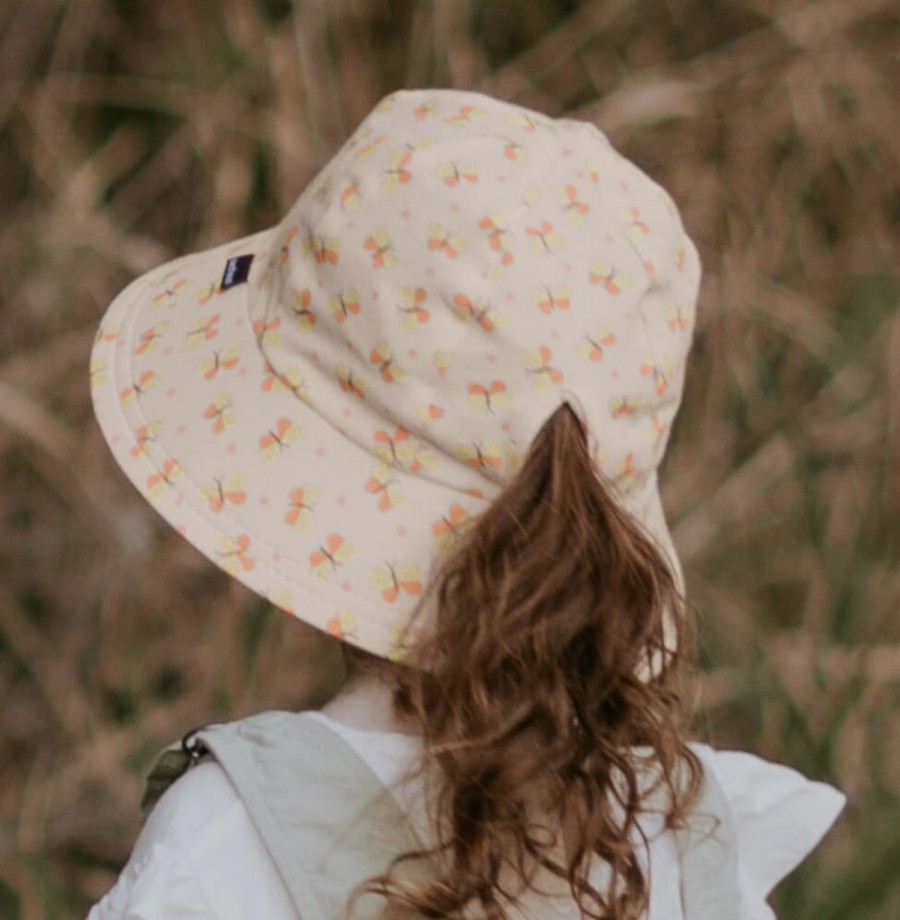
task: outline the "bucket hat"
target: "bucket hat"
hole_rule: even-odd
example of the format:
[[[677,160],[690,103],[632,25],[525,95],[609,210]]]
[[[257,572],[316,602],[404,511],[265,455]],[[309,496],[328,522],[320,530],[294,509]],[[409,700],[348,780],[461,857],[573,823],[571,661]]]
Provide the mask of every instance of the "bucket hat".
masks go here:
[[[679,402],[694,318],[699,275],[698,258],[668,195],[587,123],[547,116],[475,93],[427,90],[395,92],[379,104],[307,188],[278,227],[164,264],[137,279],[113,301],[98,331],[90,369],[96,415],[114,456],[132,482],[170,524],[217,565],[274,604],[316,627],[383,657],[402,655],[405,633],[441,555],[516,474],[537,431],[563,402],[571,405],[586,426],[591,453],[621,503],[660,547],[678,577],[678,563],[660,503],[656,474]]]

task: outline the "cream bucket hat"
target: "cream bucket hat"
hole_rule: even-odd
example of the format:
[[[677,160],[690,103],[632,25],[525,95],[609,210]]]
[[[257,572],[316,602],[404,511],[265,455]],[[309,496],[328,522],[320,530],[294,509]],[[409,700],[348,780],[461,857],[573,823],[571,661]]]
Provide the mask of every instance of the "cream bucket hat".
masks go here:
[[[693,323],[699,275],[698,259],[669,197],[589,124],[550,118],[479,94],[455,91],[410,91],[391,94],[367,117],[276,228],[160,266],[131,284],[114,300],[98,332],[91,368],[96,413],[107,441],[126,474],[164,518],[216,564],[290,614],[374,653],[394,657],[439,556],[515,475],[537,431],[562,402],[570,403],[587,426],[592,453],[623,503],[679,569],[660,503],[656,473],[679,402]]]

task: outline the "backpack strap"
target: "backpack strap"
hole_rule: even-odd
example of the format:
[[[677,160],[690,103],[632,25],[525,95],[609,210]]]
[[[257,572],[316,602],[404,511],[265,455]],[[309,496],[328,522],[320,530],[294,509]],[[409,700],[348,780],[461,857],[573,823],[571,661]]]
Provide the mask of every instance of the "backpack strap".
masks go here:
[[[675,832],[681,870],[681,899],[685,920],[740,920],[741,915],[737,873],[736,836],[730,809],[720,785],[710,769],[704,768],[701,788],[698,799],[684,826]]]
[[[151,806],[162,793],[198,756],[209,751],[219,762],[238,792],[277,869],[302,920],[340,920],[345,916],[348,900],[357,885],[386,871],[395,855],[422,850],[423,846],[388,789],[345,741],[312,717],[286,712],[266,712],[237,722],[209,726],[195,731],[190,742],[166,750],[150,778],[142,807]],[[379,896],[364,894],[354,904],[353,920],[384,920],[395,915]],[[430,867],[422,861],[409,861],[397,868],[398,877],[425,878]],[[416,915],[406,913],[404,919],[416,920]]]
[[[277,869],[302,920],[339,920],[345,916],[348,899],[358,884],[385,872],[394,856],[424,849],[403,811],[372,770],[340,736],[311,717],[287,712],[265,712],[238,722],[207,726],[189,734],[183,742],[164,751],[148,780],[141,809],[147,813],[170,784],[203,755],[210,752],[221,765],[238,792]],[[740,920],[734,827],[723,791],[710,770],[705,768],[699,798],[684,827],[675,832],[681,870],[681,898],[684,920]],[[362,895],[356,902],[353,920],[386,920],[395,915],[378,896]],[[432,866],[421,860],[402,864],[397,873],[408,878],[433,877]],[[403,920],[417,920],[417,916],[406,913]]]

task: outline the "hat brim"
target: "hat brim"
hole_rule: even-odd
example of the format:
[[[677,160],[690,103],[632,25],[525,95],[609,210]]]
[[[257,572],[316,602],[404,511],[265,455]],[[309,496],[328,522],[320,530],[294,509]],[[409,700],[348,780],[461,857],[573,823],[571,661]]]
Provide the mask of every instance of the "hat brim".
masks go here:
[[[320,416],[293,388],[293,382],[274,374],[263,353],[248,310],[249,283],[223,290],[220,281],[229,258],[255,255],[249,274],[263,270],[264,256],[277,239],[273,229],[165,264],[135,280],[111,304],[98,332],[91,364],[95,412],[113,455],[134,485],[172,526],[217,565],[275,605],[322,630],[386,658],[401,653],[404,631],[423,595],[427,578],[458,523],[485,508],[485,500],[387,465]]]

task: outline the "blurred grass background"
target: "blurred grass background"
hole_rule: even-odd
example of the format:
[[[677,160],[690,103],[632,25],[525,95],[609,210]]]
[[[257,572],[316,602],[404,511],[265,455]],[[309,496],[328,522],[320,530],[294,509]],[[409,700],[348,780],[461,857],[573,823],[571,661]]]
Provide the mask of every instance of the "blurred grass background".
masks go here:
[[[851,796],[848,812],[820,850],[774,896],[783,920],[893,920],[900,915],[900,338],[900,8],[890,0],[387,0],[8,0],[0,5],[0,802],[0,918],[76,918],[111,885],[136,833],[140,777],[154,751],[197,723],[269,707],[291,707],[322,697],[338,672],[334,648],[232,584],[158,521],[116,471],[90,415],[87,358],[96,325],[108,301],[133,276],[168,258],[272,225],[377,98],[399,86],[474,87],[546,111],[593,119],[672,192],[704,257],[706,272],[694,366],[666,472],[666,497],[700,626],[699,734],[718,744],[752,750],[838,784]]]

